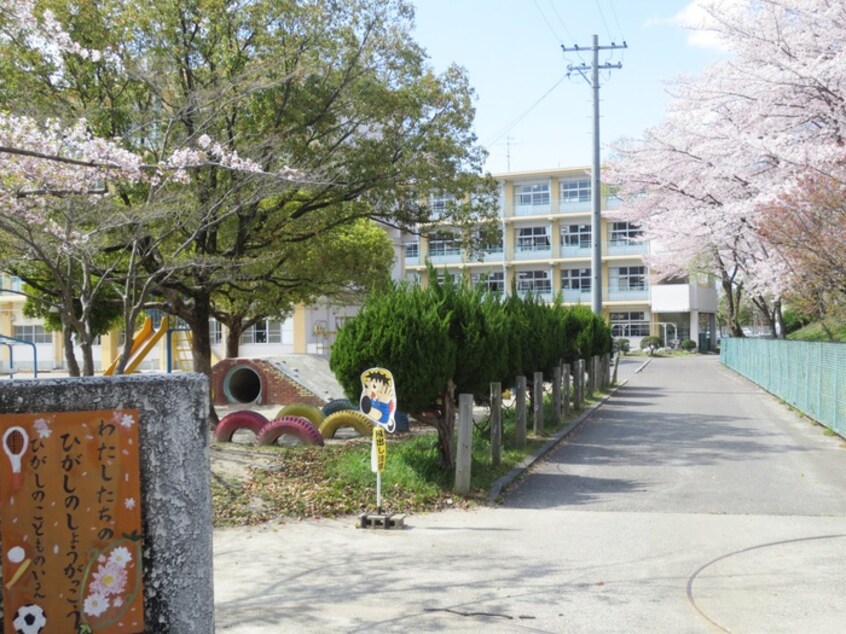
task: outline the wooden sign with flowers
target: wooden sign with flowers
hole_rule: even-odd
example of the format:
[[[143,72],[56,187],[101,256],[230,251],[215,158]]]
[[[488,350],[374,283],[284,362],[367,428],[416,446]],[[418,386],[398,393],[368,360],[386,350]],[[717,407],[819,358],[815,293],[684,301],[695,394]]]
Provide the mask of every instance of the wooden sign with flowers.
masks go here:
[[[0,496],[2,523],[4,628],[6,633],[75,632],[82,634],[130,634],[144,632],[138,413],[135,409],[80,412],[0,415],[2,446],[0,457]]]

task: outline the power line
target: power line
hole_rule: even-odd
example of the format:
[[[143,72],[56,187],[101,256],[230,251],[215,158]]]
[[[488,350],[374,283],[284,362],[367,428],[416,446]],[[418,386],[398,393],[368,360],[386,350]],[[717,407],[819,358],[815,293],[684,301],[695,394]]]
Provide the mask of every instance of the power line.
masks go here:
[[[613,0],[609,0],[609,3],[621,40],[625,41],[626,39],[620,24]]]
[[[550,7],[555,14],[564,30],[565,34],[572,43],[576,40],[569,31],[565,23],[552,1],[553,0],[548,0]],[[579,52],[579,58],[583,60]]]
[[[486,146],[492,144],[497,141],[506,134],[535,108],[565,80],[571,74],[568,72],[555,82],[555,84],[550,88],[527,109],[513,120],[507,124],[485,143]]]
[[[599,0],[595,0],[595,3],[599,12],[602,21],[606,29],[606,32],[609,38],[613,42],[614,39],[611,33]]]
[[[557,34],[536,0],[533,0],[535,6],[538,11],[555,39],[560,45],[561,39]]]

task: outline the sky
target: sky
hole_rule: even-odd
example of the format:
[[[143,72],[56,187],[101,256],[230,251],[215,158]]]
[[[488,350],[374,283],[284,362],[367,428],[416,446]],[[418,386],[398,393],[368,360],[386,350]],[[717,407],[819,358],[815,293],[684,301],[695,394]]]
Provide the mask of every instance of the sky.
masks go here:
[[[416,10],[415,40],[428,52],[432,67],[440,72],[454,62],[467,70],[476,95],[476,135],[489,154],[485,169],[494,174],[510,171],[526,171],[591,165],[592,157],[592,88],[578,72],[566,79],[567,65],[591,64],[591,51],[563,53],[561,45],[589,48],[595,33],[600,46],[627,43],[627,49],[599,51],[599,63],[622,63],[622,68],[600,72],[600,138],[602,159],[609,155],[608,144],[621,137],[638,137],[649,127],[660,122],[670,99],[666,81],[683,74],[694,75],[721,56],[719,49],[696,32],[681,27],[678,18],[685,9],[690,10],[690,0],[434,0],[413,0]]]

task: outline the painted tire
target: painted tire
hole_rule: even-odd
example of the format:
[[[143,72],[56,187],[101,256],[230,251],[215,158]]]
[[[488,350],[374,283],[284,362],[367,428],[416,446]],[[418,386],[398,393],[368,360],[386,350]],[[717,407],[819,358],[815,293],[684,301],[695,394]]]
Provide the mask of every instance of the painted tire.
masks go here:
[[[319,428],[321,435],[325,438],[333,438],[340,427],[352,427],[360,434],[366,437],[371,435],[374,424],[371,419],[361,412],[350,410],[343,410],[327,416]]]
[[[315,425],[307,419],[303,417],[289,415],[276,418],[263,427],[257,437],[257,444],[262,445],[274,445],[281,435],[290,435],[299,439],[303,444],[324,446],[324,439]]]
[[[293,403],[285,406],[278,411],[275,417],[277,419],[287,416],[291,416],[304,418],[311,422],[315,427],[319,427],[325,417],[320,408],[314,406],[301,403]]]
[[[323,414],[328,417],[330,415],[340,411],[350,410],[355,411],[359,408],[348,399],[333,399],[324,405],[322,409]]]
[[[408,414],[404,412],[397,410],[394,415],[395,427],[395,432],[399,432],[402,433],[410,431],[410,422]]]
[[[227,414],[218,424],[215,430],[215,439],[219,442],[231,442],[233,436],[235,432],[241,429],[248,429],[257,435],[268,422],[267,418],[263,415],[255,411],[242,410]]]

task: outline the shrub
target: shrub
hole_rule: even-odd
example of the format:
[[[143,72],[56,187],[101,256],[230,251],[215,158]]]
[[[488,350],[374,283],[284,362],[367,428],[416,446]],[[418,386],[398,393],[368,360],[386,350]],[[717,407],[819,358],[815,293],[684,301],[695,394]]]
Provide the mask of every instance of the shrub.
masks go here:
[[[692,351],[696,349],[697,345],[693,340],[689,339],[685,339],[681,341],[679,348],[685,351]]]
[[[659,348],[662,344],[662,340],[656,336],[646,336],[641,340],[640,347],[642,349],[648,349],[650,357],[654,354],[655,350]]]
[[[625,355],[630,351],[631,347],[630,340],[627,338],[620,337],[614,339],[614,346],[613,351],[621,353]]]

